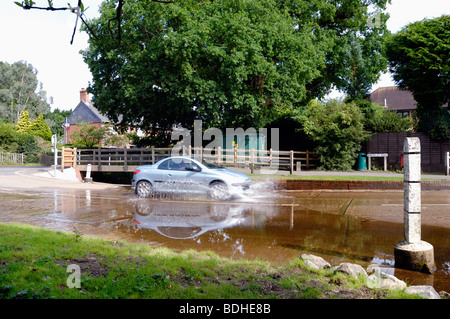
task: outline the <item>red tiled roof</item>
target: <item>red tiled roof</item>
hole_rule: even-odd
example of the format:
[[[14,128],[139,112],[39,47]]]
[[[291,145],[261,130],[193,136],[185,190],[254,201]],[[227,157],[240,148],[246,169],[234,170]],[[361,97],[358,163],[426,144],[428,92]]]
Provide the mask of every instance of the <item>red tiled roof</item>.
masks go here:
[[[391,87],[382,87],[378,89],[371,93],[370,98],[372,102],[378,104],[382,106],[387,106],[388,110],[416,110],[416,103],[411,92],[407,91],[400,90],[396,85]]]

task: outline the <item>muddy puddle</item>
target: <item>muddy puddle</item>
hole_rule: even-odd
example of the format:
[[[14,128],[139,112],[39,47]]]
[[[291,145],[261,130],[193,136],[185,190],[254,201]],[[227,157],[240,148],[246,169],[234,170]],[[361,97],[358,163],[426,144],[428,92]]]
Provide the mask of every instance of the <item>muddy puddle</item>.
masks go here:
[[[450,191],[422,192],[422,239],[432,244],[435,250],[435,261],[439,270],[434,274],[428,275],[393,268],[394,264],[393,246],[403,239],[403,192],[399,191],[277,191],[268,184],[262,183],[253,187],[250,194],[230,201],[216,202],[203,198],[167,198],[162,196],[146,199],[139,198],[128,188],[100,191],[85,190],[23,191],[0,189],[0,222],[13,222],[26,223],[51,229],[147,244],[154,247],[164,246],[177,250],[192,249],[213,251],[220,255],[233,258],[264,259],[280,264],[288,262],[303,253],[312,253],[323,257],[333,265],[346,261],[356,263],[365,267],[371,264],[378,264],[410,285],[432,285],[438,291],[450,291]]]

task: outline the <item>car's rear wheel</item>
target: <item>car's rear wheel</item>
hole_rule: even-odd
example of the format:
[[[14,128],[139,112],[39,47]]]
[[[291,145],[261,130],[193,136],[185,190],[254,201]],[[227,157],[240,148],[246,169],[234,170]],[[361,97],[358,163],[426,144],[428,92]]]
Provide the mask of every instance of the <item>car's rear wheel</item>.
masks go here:
[[[212,198],[216,200],[226,200],[230,196],[228,188],[225,183],[217,181],[210,184],[210,189],[209,193]]]
[[[153,187],[151,183],[147,181],[143,180],[144,181],[139,181],[136,186],[136,190],[135,191],[138,196],[143,198],[151,196],[153,191]]]

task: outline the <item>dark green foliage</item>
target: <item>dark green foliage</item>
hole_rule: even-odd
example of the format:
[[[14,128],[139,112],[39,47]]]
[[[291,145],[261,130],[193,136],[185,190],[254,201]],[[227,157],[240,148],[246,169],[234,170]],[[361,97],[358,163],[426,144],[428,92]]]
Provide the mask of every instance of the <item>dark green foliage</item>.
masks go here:
[[[425,20],[409,24],[389,39],[386,52],[389,59],[389,65],[395,80],[401,88],[411,91],[417,103],[418,130],[429,133],[435,139],[442,140],[450,137],[450,114],[442,109],[442,106],[450,102],[450,15],[445,15],[438,18]]]
[[[405,118],[399,115],[394,111],[389,111],[380,105],[369,103],[367,107],[363,109],[364,115],[365,116],[364,125],[366,130],[373,133],[388,132],[404,132],[413,130],[415,124],[411,118]]]
[[[166,4],[149,1],[127,1],[123,3],[121,19],[117,19],[117,0],[104,1],[100,9],[101,16],[88,23],[96,35],[90,37],[90,47],[82,53],[93,75],[93,82],[90,89],[97,107],[116,122],[121,114],[122,124],[135,124],[146,130],[151,128],[156,137],[178,124],[190,129],[194,119],[202,119],[205,127],[262,127],[290,114],[313,98],[322,98],[333,85],[356,96],[363,94],[377,78],[385,63],[380,51],[382,40],[386,32],[385,24],[386,16],[380,13],[379,24],[368,26],[369,5],[384,9],[386,0],[361,2],[356,0],[331,2],[322,0],[308,1],[293,0],[289,1],[270,0],[258,1],[239,0],[235,1],[182,1]],[[357,52],[350,50],[356,42]],[[357,66],[352,62],[357,54]],[[360,87],[354,89],[356,82]]]
[[[31,135],[37,136],[43,138],[44,140],[51,141],[52,135],[52,133],[49,126],[45,122],[42,114],[40,114],[36,119],[32,121],[30,127],[28,131]]]
[[[11,122],[17,122],[20,115],[24,110],[28,110],[29,114],[32,119],[36,118],[40,114],[45,114],[50,111],[50,107],[47,101],[46,93],[42,88],[42,84],[38,82],[37,75],[37,70],[29,63],[21,61],[12,64],[4,63],[0,63],[0,119]]]
[[[302,124],[303,130],[317,145],[315,150],[320,159],[320,169],[331,170],[351,170],[353,166],[362,142],[366,141],[369,137],[368,132],[364,130],[363,119],[363,115],[359,107],[354,103],[347,103],[337,100],[332,100],[326,103],[313,100],[308,104],[306,108],[296,119]]]
[[[25,156],[24,161],[26,163],[34,163],[38,162],[41,150],[39,146],[36,138],[32,135],[28,133],[24,132],[17,132],[15,126],[10,123],[4,123],[0,122],[0,151],[15,153],[24,153]]]
[[[65,120],[72,112],[72,110],[60,110],[57,108],[50,113],[44,114],[44,118],[46,122],[50,127],[51,130],[53,134],[57,134],[58,138],[64,135],[64,130],[63,125],[65,121]]]

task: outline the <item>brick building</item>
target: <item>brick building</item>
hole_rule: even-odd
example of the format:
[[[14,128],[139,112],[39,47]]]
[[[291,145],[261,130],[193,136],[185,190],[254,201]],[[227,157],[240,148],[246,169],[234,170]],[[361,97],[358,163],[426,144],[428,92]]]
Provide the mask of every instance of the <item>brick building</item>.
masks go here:
[[[70,137],[73,132],[77,130],[77,126],[81,123],[89,123],[94,126],[99,127],[102,125],[110,122],[108,118],[100,113],[89,101],[89,94],[83,87],[80,91],[80,101],[73,111],[70,116],[66,118],[64,125],[64,133],[65,143],[70,143],[72,142]]]

